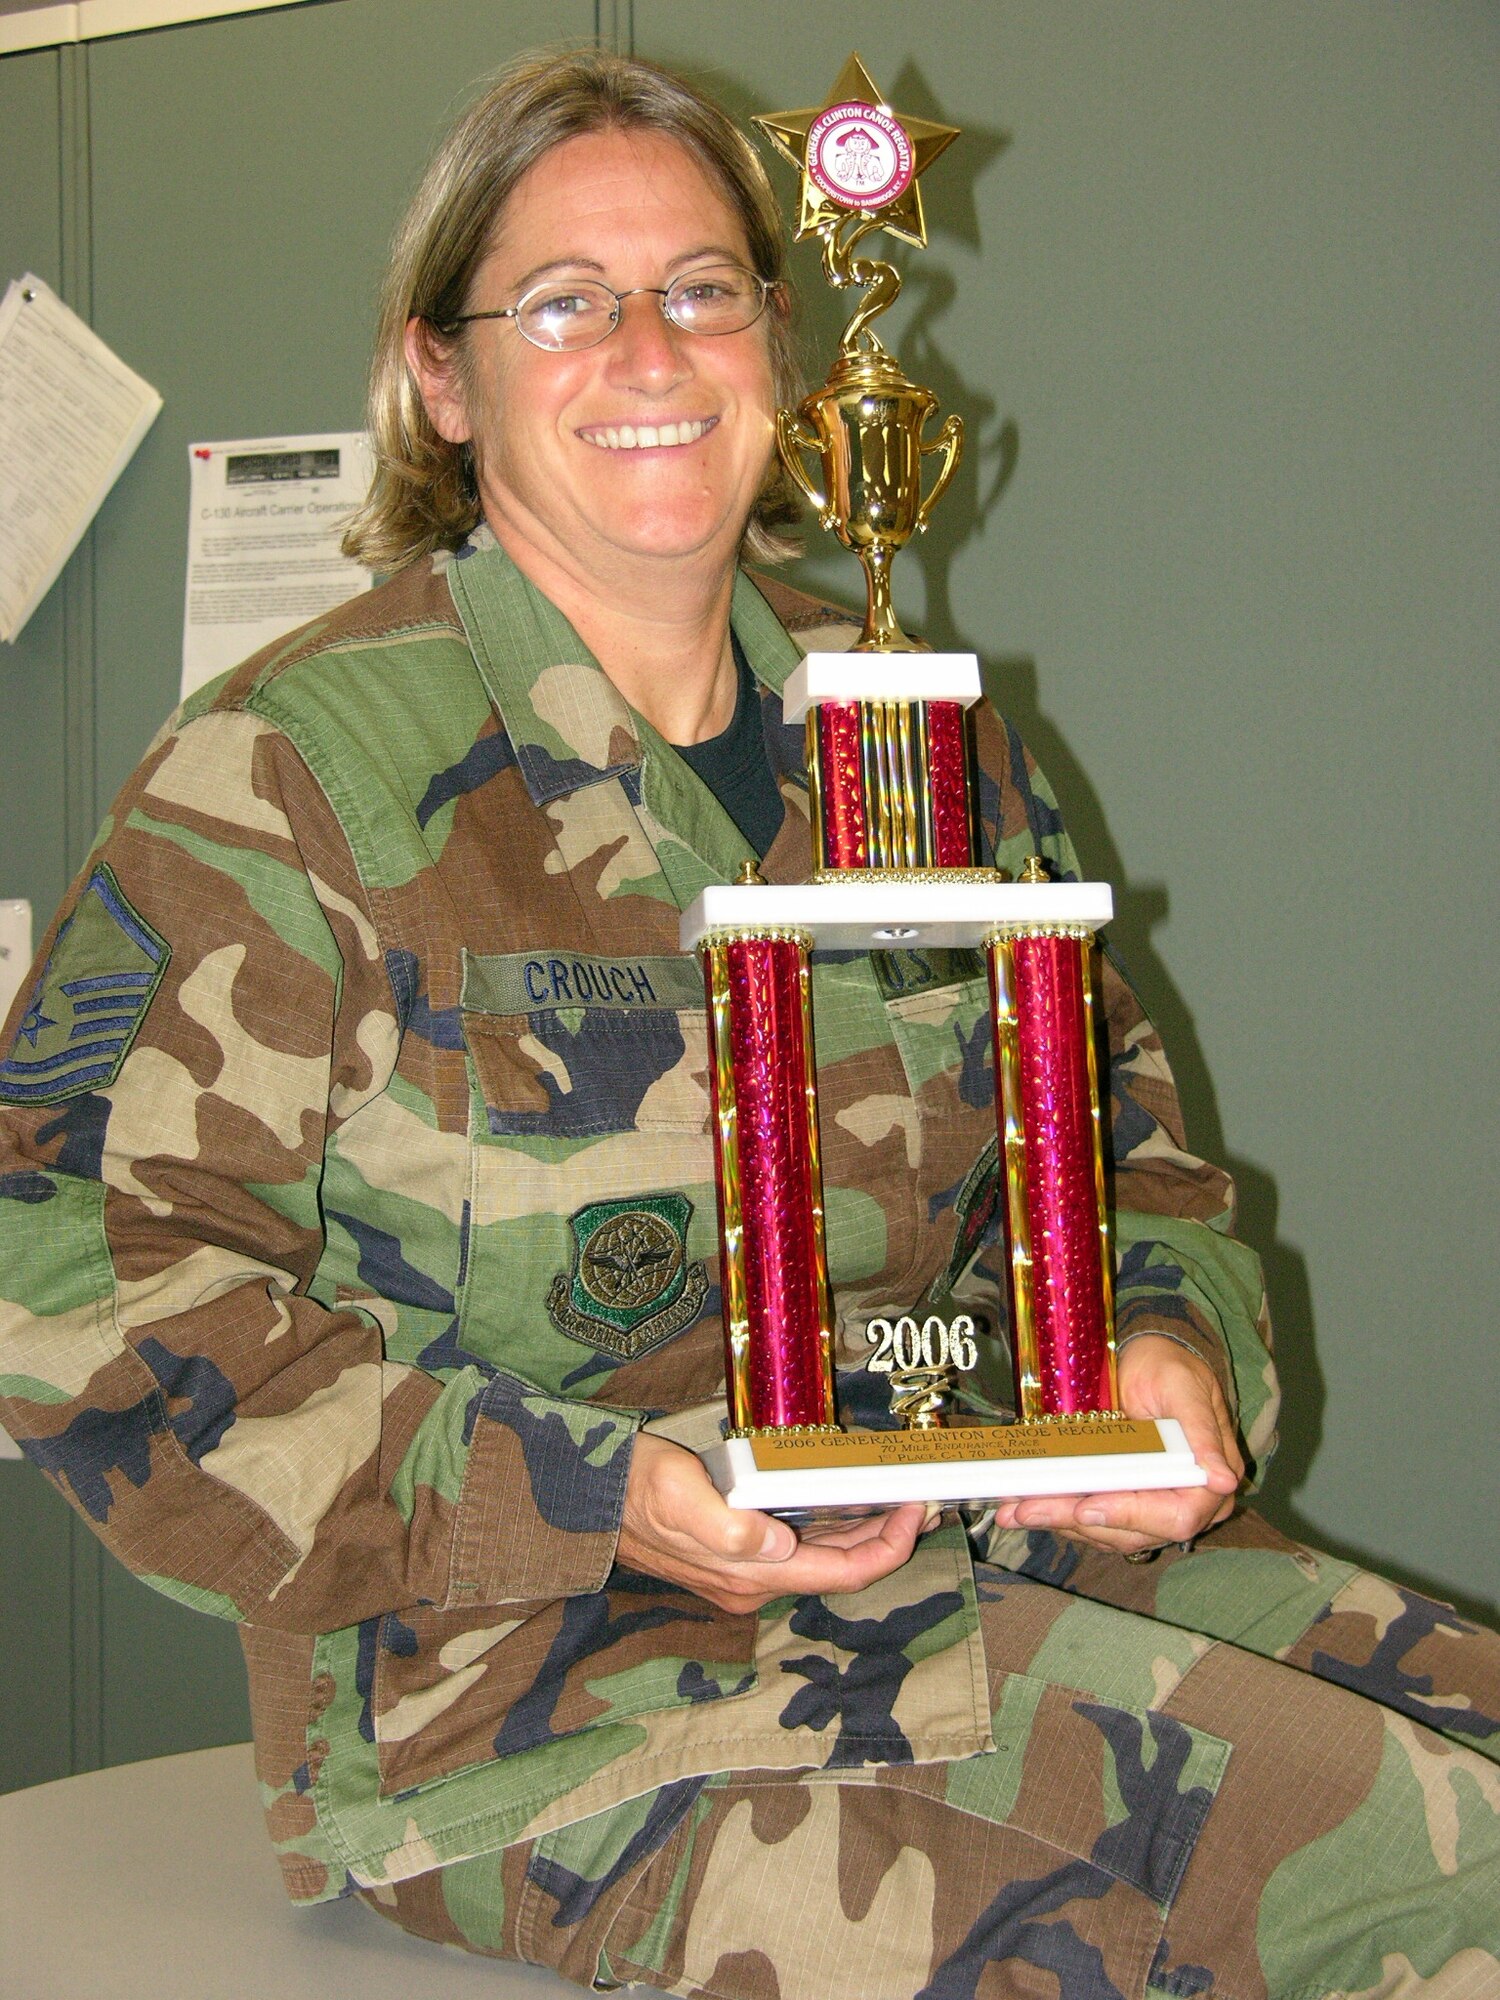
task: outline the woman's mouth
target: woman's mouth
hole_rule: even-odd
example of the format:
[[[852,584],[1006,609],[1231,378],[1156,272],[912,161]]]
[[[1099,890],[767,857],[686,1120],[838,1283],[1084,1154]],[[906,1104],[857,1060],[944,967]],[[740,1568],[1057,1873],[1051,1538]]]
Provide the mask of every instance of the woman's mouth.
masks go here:
[[[684,446],[695,443],[718,423],[718,416],[701,419],[686,419],[654,425],[648,424],[595,426],[579,430],[577,435],[584,441],[606,450],[629,450]]]

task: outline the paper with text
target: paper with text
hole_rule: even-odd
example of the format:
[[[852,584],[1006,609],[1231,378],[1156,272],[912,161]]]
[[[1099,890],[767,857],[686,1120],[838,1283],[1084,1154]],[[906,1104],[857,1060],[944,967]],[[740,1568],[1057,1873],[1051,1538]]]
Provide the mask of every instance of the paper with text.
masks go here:
[[[355,431],[198,444],[190,447],[190,519],[181,683],[183,697],[271,642],[371,585],[372,573],[339,554],[339,543],[351,512],[365,499],[372,464],[365,434]]]
[[[9,285],[0,304],[0,639],[13,643],[49,589],[163,405],[160,395],[127,365],[39,279],[30,273]]]
[[[0,899],[0,1024],[4,1020],[18,991],[29,970],[32,956],[32,911],[29,901],[13,899]]]

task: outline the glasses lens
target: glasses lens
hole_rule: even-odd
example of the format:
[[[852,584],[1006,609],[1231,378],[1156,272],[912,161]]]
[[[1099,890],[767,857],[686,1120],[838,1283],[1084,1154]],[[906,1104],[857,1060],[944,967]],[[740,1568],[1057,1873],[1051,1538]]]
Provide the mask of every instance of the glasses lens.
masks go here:
[[[555,350],[579,349],[598,343],[611,331],[618,315],[618,302],[614,293],[605,287],[585,280],[541,286],[523,296],[517,307],[517,327],[524,337],[539,347]]]
[[[752,324],[763,311],[766,285],[752,273],[736,265],[721,265],[694,271],[676,280],[665,294],[665,310],[674,323],[686,330],[707,334],[725,334],[741,330]]]

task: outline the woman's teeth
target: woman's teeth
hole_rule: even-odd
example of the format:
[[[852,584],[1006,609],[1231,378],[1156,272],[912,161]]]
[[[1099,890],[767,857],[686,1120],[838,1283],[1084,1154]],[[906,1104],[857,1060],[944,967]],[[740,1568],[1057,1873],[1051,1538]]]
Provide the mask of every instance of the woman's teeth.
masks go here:
[[[702,420],[688,420],[656,426],[651,425],[608,427],[581,433],[589,443],[613,450],[684,445],[695,442],[706,433],[714,419]]]

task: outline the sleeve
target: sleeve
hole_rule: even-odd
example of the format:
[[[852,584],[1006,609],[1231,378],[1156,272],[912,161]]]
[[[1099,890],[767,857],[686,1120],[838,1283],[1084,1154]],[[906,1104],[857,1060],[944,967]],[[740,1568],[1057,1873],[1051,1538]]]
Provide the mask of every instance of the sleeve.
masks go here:
[[[392,1083],[402,1022],[373,907],[328,800],[286,738],[250,713],[210,709],[163,736],[124,791],[14,1007],[0,1056],[0,1420],[122,1563],[168,1594],[210,1612],[311,1633],[413,1605],[478,1606],[593,1591],[613,1563],[632,1442],[643,1413],[567,1402],[483,1364],[426,1370],[387,1357],[379,1310],[318,1295],[326,1138]],[[427,1274],[458,1292],[459,1231],[426,1230],[421,1254],[455,1266]]]
[[[1190,1152],[1176,1088],[1159,1035],[1106,940],[1102,953],[1101,995],[1108,1039],[1112,1219],[1117,1253],[1116,1324],[1120,1345],[1147,1333],[1166,1335],[1206,1362],[1221,1384],[1258,1478],[1274,1449],[1279,1400],[1263,1282],[1256,1254],[1234,1236],[1234,1188],[1227,1173]],[[1058,880],[1080,879],[1078,862],[1053,793],[1014,728],[986,708],[977,727],[980,817],[998,864],[1016,874],[1030,852],[1041,852]]]

